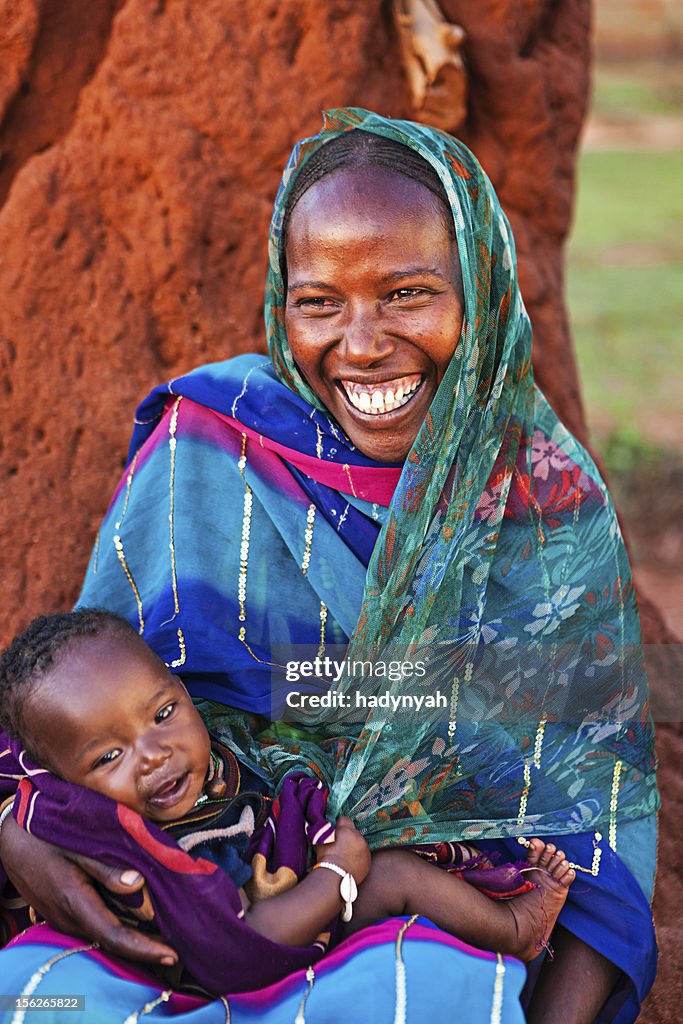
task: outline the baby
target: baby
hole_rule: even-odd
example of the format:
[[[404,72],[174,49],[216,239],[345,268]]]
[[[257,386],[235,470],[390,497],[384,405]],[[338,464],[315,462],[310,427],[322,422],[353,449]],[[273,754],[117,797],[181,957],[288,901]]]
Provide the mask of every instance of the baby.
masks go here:
[[[204,798],[226,788],[211,770],[211,739],[181,680],[170,671],[126,621],[105,611],[86,610],[38,618],[5,652],[0,663],[0,720],[11,736],[18,738],[29,756],[62,779],[99,792],[166,828],[188,815]],[[420,914],[467,943],[529,961],[544,947],[575,876],[561,851],[537,838],[530,841],[527,853],[528,871],[533,871],[534,888],[505,902],[491,899],[466,882],[406,850],[381,850],[371,857],[367,844],[350,819],[339,817],[333,839],[315,848],[317,864],[302,880],[287,891],[252,903],[240,888],[245,920],[250,928],[278,943],[296,947],[310,944],[342,910],[339,938],[387,917]]]

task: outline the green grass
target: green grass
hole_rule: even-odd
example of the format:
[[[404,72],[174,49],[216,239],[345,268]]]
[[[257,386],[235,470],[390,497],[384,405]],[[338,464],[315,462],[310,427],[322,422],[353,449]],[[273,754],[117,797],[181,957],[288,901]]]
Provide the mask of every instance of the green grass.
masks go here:
[[[681,423],[679,446],[683,451],[683,416],[681,412],[683,384],[683,205],[683,153],[663,152],[589,152],[581,160],[576,219],[568,259],[568,301],[590,429],[608,464],[623,461],[624,447],[636,450],[640,439],[646,447],[664,433],[667,445],[675,435],[670,423]]]
[[[616,430],[638,426],[645,435],[652,437],[658,424],[651,415],[679,417],[681,408],[681,301],[683,266],[682,262],[676,266],[640,267],[593,266],[585,272],[574,266],[569,281],[568,294],[575,342],[589,419],[600,431],[601,423]]]
[[[599,259],[598,252],[610,246],[623,243],[653,242],[662,247],[678,247],[683,254],[683,151],[594,151],[583,154],[579,166],[578,199],[570,249],[574,257]]]
[[[606,120],[626,122],[638,117],[649,116],[680,116],[683,103],[683,71],[679,60],[635,62],[602,65],[594,83],[592,108],[596,115]]]

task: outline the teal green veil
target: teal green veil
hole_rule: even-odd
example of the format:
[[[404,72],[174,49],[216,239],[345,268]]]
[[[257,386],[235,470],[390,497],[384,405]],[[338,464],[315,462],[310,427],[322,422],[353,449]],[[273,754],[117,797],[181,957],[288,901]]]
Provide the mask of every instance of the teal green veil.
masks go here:
[[[487,177],[467,147],[438,130],[356,109],[328,111],[320,134],[297,143],[283,175],[271,226],[266,311],[269,350],[279,379],[316,409],[325,409],[298,370],[289,349],[284,322],[285,293],[280,268],[281,224],[292,185],[309,156],[332,138],[356,128],[388,137],[418,152],[436,170],[451,205],[464,287],[465,320],[455,353],[409,454],[368,567],[361,612],[348,652],[348,661],[420,661],[428,666],[421,683],[382,676],[369,684],[366,671],[351,668],[333,688],[351,707],[358,691],[388,700],[359,714],[313,712],[263,753],[275,774],[313,762],[331,785],[333,811],[352,815],[374,844],[602,830],[616,843],[617,822],[645,817],[657,807],[652,736],[633,583],[614,510],[593,461],[559,421],[534,383],[531,362],[531,328],[519,288],[511,228]],[[406,711],[389,699],[439,694],[448,706]]]

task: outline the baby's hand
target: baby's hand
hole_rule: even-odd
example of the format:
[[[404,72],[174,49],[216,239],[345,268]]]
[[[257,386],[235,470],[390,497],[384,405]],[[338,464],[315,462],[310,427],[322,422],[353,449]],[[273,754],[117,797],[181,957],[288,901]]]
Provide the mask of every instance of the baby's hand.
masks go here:
[[[352,874],[358,885],[364,880],[370,870],[371,854],[366,842],[350,818],[346,817],[339,817],[336,822],[334,837],[332,841],[316,846],[316,855],[318,861],[324,860],[333,862]]]

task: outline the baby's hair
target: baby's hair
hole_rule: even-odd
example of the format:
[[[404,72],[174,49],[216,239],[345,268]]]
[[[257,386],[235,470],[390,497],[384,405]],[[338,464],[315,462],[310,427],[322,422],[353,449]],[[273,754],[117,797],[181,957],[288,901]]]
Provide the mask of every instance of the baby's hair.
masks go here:
[[[18,738],[29,754],[39,760],[45,760],[37,751],[38,738],[32,736],[24,715],[26,702],[36,684],[48,674],[79,642],[88,637],[120,634],[137,636],[137,630],[125,619],[113,613],[98,609],[81,609],[74,612],[63,612],[38,617],[5,649],[0,660],[0,724],[12,738]]]

